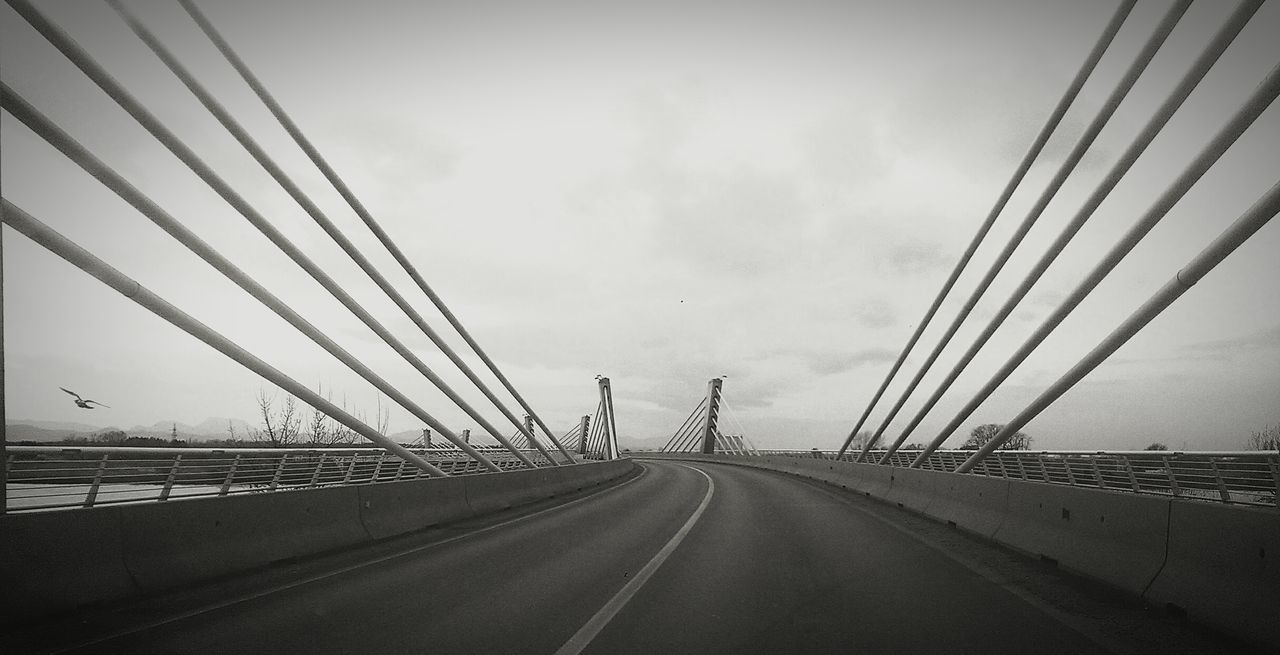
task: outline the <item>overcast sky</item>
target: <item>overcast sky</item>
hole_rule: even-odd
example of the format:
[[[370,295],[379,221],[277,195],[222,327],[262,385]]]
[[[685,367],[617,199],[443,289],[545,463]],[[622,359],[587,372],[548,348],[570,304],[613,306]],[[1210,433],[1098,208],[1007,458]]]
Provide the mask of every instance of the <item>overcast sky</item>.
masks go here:
[[[759,447],[839,447],[1115,8],[1115,2],[681,2],[202,2],[209,16],[548,423],[562,433],[596,407],[595,374],[612,377],[619,432],[637,438],[668,437],[697,404],[710,377],[726,374],[725,397],[741,428]],[[1238,449],[1251,432],[1280,422],[1280,225],[1270,224],[1101,367],[1027,427],[1038,449],[1130,449],[1156,441],[1186,449]],[[254,421],[254,393],[270,385],[6,227],[3,233],[5,400],[8,419],[73,420],[119,426],[234,416]],[[451,426],[475,425],[244,221],[5,5],[0,10],[3,80],[232,260]],[[200,261],[7,114],[3,118],[3,195],[14,203],[295,378],[371,415],[376,391]],[[1280,5],[1264,6],[1128,176],[915,434],[930,439],[1180,171],[1280,58]],[[1040,350],[963,427],[1007,420],[1066,370],[1272,185],[1280,171],[1280,111],[1273,106]],[[64,1],[38,3],[254,204],[460,390],[467,386],[433,347],[224,131],[105,4]],[[887,434],[894,438],[1161,101],[1235,4],[1197,2],[1097,142]],[[330,215],[443,333],[447,325],[175,4],[129,1],[129,5],[211,87]],[[1167,8],[1168,2],[1142,0],[869,423],[877,425]],[[59,385],[107,403],[111,409],[78,410]],[[392,432],[419,427],[407,411],[393,409]]]

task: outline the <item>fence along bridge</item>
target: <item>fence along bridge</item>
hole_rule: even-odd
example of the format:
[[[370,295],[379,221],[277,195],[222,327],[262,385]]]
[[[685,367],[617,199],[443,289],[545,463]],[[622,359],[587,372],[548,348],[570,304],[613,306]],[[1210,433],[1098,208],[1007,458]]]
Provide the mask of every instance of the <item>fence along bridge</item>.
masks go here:
[[[427,648],[465,652],[902,652],[976,650],[995,652],[1243,652],[1280,645],[1273,609],[1280,605],[1280,462],[1276,453],[1007,452],[999,447],[1267,223],[1280,207],[1280,187],[1274,186],[1106,338],[977,451],[946,450],[942,445],[1229,149],[1280,93],[1280,72],[1275,67],[1117,243],[971,401],[920,451],[903,450],[905,441],[1252,19],[1261,2],[1241,2],[1209,40],[1160,107],[907,427],[885,446],[886,430],[1191,4],[1172,3],[1104,104],[892,408],[860,448],[850,448],[902,365],[1135,5],[1122,2],[842,446],[834,451],[759,450],[745,434],[720,431],[724,381],[718,378],[661,452],[620,458],[610,381],[600,378],[597,408],[557,437],[440,299],[399,248],[191,0],[183,8],[520,408],[503,401],[139,18],[118,2],[109,2],[131,29],[328,235],[487,399],[483,412],[466,401],[121,85],[59,26],[27,0],[5,0],[21,17],[315,281],[480,426],[491,445],[454,432],[215,250],[4,83],[0,90],[4,110],[218,271],[430,428],[419,444],[399,444],[129,278],[5,198],[4,224],[373,443],[372,447],[322,449],[132,449],[5,446],[2,571],[6,652],[82,650],[116,652],[402,652]],[[1208,634],[1167,616],[1077,590],[1077,582],[1044,561],[1217,630]]]

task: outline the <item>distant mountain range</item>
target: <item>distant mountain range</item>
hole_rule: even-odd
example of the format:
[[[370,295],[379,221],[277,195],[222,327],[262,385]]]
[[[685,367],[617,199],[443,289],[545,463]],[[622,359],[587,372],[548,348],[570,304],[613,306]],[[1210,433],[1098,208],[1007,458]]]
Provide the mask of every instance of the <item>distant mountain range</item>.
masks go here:
[[[233,425],[237,437],[243,439],[249,436],[253,427],[242,419],[208,418],[195,425],[172,421],[160,421],[148,426],[140,425],[125,429],[114,426],[101,427],[77,422],[15,419],[8,422],[5,428],[7,442],[12,443],[27,441],[42,443],[58,442],[69,437],[87,437],[114,430],[121,430],[133,437],[152,437],[169,438],[176,427],[179,439],[194,441],[228,438],[228,420]],[[624,435],[619,437],[619,444],[622,449],[643,450],[657,450],[665,444],[667,438],[643,439],[632,438]],[[413,443],[421,438],[421,429],[413,429],[394,433],[388,436],[398,443]],[[492,443],[492,439],[479,436],[478,443]],[[444,438],[437,434],[433,439],[438,442],[444,442]]]
[[[172,421],[161,421],[149,426],[140,425],[125,429],[115,426],[104,427],[75,422],[13,419],[6,423],[6,442],[32,441],[41,442],[55,442],[73,436],[88,436],[114,430],[122,430],[131,436],[170,437],[175,427],[180,439],[222,439],[228,437],[228,423],[234,426],[237,436],[242,438],[248,435],[251,428],[250,424],[241,419],[209,418],[195,425]]]

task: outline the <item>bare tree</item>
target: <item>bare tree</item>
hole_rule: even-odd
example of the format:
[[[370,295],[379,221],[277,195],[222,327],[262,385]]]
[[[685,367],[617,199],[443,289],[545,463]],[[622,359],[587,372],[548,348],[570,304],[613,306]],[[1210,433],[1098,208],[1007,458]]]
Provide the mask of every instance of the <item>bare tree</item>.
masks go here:
[[[281,411],[279,428],[280,446],[292,445],[297,443],[301,432],[302,412],[297,408],[296,397],[288,395]]]
[[[271,447],[280,448],[297,443],[301,427],[301,416],[297,409],[296,400],[292,395],[288,395],[278,415],[274,408],[275,396],[267,394],[265,390],[260,389],[256,397],[257,403],[264,430],[253,430],[254,439],[260,441],[264,439],[270,443]]]
[[[873,434],[869,431],[863,431],[856,434],[850,442],[849,449],[855,451],[860,451],[870,439]]]
[[[356,441],[356,434],[352,429],[332,418],[328,416],[326,426],[328,441],[329,445],[340,445],[351,444]],[[347,411],[347,404],[345,394],[342,401],[342,408],[344,412]],[[332,397],[327,398],[332,402]]]
[[[376,395],[376,428],[379,433],[386,436],[389,428],[389,424],[390,406],[384,407],[381,401],[381,393]]]
[[[328,425],[329,421],[327,415],[313,408],[310,412],[307,426],[308,430],[307,434],[310,444],[315,445],[328,445],[329,441],[329,436]]]
[[[961,446],[961,450],[976,450],[981,448],[997,435],[1005,426],[1001,424],[983,424],[972,429],[971,435]],[[1017,432],[999,446],[999,450],[1029,450],[1032,442],[1032,437],[1021,432]]]
[[[260,388],[255,398],[264,428],[264,430],[252,429],[252,437],[257,441],[267,440],[274,447],[279,447],[278,434],[274,406],[274,395],[269,396],[264,389]]]
[[[1246,449],[1251,450],[1280,450],[1280,424],[1264,427],[1262,430],[1253,432],[1246,443]]]
[[[228,419],[227,425],[228,441],[233,442],[237,441],[237,438],[235,428],[232,419]]]

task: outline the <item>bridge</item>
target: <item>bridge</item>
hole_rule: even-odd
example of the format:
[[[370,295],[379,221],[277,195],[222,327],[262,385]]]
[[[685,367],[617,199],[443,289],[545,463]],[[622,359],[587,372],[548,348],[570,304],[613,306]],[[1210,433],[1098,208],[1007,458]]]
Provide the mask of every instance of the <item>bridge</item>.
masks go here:
[[[1020,432],[1265,228],[1280,209],[1280,161],[1265,161],[1266,190],[1194,256],[1160,275],[1169,279],[1001,424],[956,442],[980,408],[1238,143],[1246,140],[1280,93],[1280,64],[1274,62],[1241,104],[1214,119],[1215,133],[1159,187],[1154,200],[980,387],[959,406],[941,402],[1097,210],[1204,83],[1235,75],[1239,45],[1276,18],[1261,1],[1240,1],[1208,28],[1189,0],[1176,0],[1152,14],[1132,0],[1121,1],[851,429],[807,448],[773,448],[772,435],[750,429],[751,404],[734,395],[734,376],[713,376],[660,448],[627,448],[615,402],[626,397],[627,378],[599,375],[574,410],[540,414],[457,316],[219,28],[192,0],[174,7],[313,168],[305,182],[231,108],[245,103],[218,95],[151,26],[159,18],[118,0],[108,0],[122,28],[180,83],[364,277],[353,284],[309,243],[299,243],[207,161],[42,5],[8,0],[5,27],[58,53],[271,244],[279,259],[356,320],[335,330],[306,317],[301,292],[275,290],[235,262],[4,79],[0,87],[6,130],[47,144],[201,261],[424,427],[408,440],[306,384],[258,352],[121,271],[119,262],[72,239],[4,192],[2,243],[35,245],[314,410],[314,421],[351,439],[214,445],[14,444],[5,428],[0,526],[0,646],[5,652],[502,652],[565,653],[741,652],[1250,653],[1280,649],[1280,449],[1264,433],[1255,450],[1035,450]],[[1194,57],[1182,57],[1170,89],[996,312],[974,311],[1042,215],[1182,25],[1200,38]],[[917,348],[1019,189],[1038,194],[956,312],[926,356]],[[1105,56],[1125,60],[1105,99],[1059,160],[1047,149]],[[946,375],[928,375],[968,319],[988,320]],[[353,237],[313,195],[321,179],[369,231]],[[391,350],[414,378],[377,371],[353,331]],[[904,426],[893,423],[924,381],[938,385]],[[935,410],[948,416],[929,440],[911,440]],[[1143,35],[1132,48],[1116,47],[1121,32]],[[5,286],[25,283],[21,272],[8,268]],[[907,365],[918,367],[908,382],[892,386]],[[1037,163],[1055,168],[1047,178],[1032,172]]]

